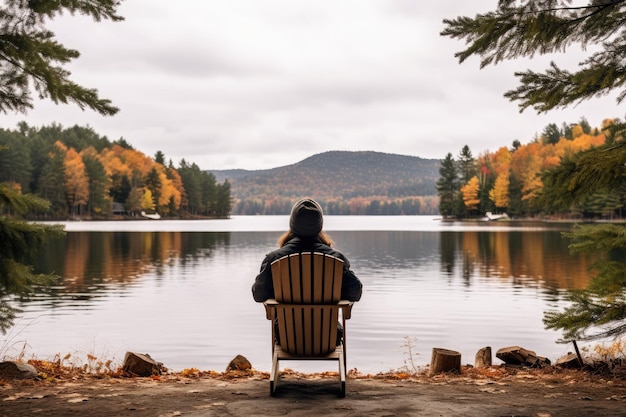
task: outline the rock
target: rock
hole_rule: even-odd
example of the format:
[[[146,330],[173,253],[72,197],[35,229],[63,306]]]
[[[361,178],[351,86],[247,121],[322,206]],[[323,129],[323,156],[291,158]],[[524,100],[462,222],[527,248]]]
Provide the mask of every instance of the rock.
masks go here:
[[[577,368],[575,369],[581,368],[581,364],[579,362],[578,357],[575,353],[569,352],[568,353],[568,354],[559,358],[556,360],[554,365],[559,367],[568,368]]]
[[[4,362],[0,362],[0,379],[33,379],[38,377],[38,373],[36,368],[29,364],[17,362],[9,361]]]
[[[476,354],[475,357],[475,367],[478,368],[488,367],[492,366],[492,351],[490,346],[481,348]]]
[[[533,367],[541,367],[550,365],[550,360],[544,357],[537,356],[535,352],[518,346],[511,346],[509,347],[501,348],[496,353],[496,357],[500,359],[509,365],[519,365]]]
[[[152,359],[149,354],[143,354],[132,352],[126,352],[123,365],[123,371],[130,374],[140,376],[145,376],[160,375],[162,372],[163,364]]]
[[[249,370],[253,367],[252,366],[248,359],[241,355],[237,355],[234,359],[231,360],[226,369],[226,371],[240,370],[241,371],[245,370]]]

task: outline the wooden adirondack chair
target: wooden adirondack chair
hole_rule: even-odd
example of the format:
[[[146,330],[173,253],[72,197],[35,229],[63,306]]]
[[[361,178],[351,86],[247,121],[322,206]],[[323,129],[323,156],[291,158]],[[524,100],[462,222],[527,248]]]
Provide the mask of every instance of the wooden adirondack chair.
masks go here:
[[[338,362],[341,391],[341,397],[345,396],[346,366],[346,328],[345,321],[350,318],[353,302],[340,300],[343,269],[343,261],[333,256],[314,252],[303,252],[282,257],[271,264],[275,299],[266,300],[265,304],[267,320],[271,320],[273,361],[270,376],[270,394],[274,396],[279,380],[279,361],[284,360],[332,360]],[[340,309],[343,328],[343,337],[338,341],[338,322]]]

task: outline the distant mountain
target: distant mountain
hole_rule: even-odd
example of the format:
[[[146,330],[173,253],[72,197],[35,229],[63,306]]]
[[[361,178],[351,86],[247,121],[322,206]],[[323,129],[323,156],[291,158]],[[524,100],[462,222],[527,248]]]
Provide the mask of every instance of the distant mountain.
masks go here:
[[[242,169],[231,169],[229,170],[214,170],[210,171],[215,175],[217,183],[222,183],[226,180],[232,181],[259,171],[254,171]]]
[[[294,199],[303,196],[312,196],[319,199],[348,201],[355,198],[383,197],[387,199],[421,196],[436,196],[436,182],[439,177],[440,160],[369,151],[352,152],[346,151],[330,151],[311,156],[295,164],[266,170],[211,170],[219,183],[227,179],[231,184],[231,194],[236,201],[247,200],[265,201],[279,198],[284,199]]]

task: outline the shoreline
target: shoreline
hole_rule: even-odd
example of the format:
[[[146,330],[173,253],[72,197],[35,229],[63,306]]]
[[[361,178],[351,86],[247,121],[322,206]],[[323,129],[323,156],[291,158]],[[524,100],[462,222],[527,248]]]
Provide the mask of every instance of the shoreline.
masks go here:
[[[69,415],[154,417],[195,416],[317,416],[322,415],[345,416],[492,416],[517,415],[541,417],[574,416],[623,416],[626,403],[626,379],[612,379],[575,370],[541,369],[491,367],[480,370],[465,367],[460,374],[416,375],[396,374],[362,375],[352,372],[348,374],[346,399],[338,396],[338,379],[336,373],[311,374],[285,373],[276,397],[269,396],[268,374],[255,371],[236,371],[226,372],[202,371],[164,375],[159,377],[139,377],[77,376],[54,380],[0,380],[0,416],[22,417],[41,414],[50,417],[65,417]]]

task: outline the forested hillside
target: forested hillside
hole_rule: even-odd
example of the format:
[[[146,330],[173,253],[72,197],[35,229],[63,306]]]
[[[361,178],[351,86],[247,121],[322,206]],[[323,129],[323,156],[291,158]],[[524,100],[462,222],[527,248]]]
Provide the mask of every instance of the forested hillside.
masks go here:
[[[203,171],[195,164],[182,160],[176,169],[170,161],[166,166],[165,157],[160,151],[152,158],[135,149],[123,139],[112,142],[105,137],[101,137],[90,128],[76,126],[66,129],[56,125],[38,128],[29,127],[26,123],[21,123],[18,131],[0,129],[0,183],[8,183],[11,188],[23,194],[33,194],[51,202],[51,211],[44,213],[27,213],[30,218],[52,218],[56,219],[79,218],[110,218],[114,216],[136,216],[142,212],[155,213],[170,217],[228,217],[231,208],[230,187],[228,183],[218,184],[212,174]]]
[[[331,151],[312,156],[295,164],[267,170],[253,171],[212,171],[216,178],[229,180],[234,201],[232,214],[287,214],[293,202],[304,195],[318,199],[328,214],[435,214],[437,209],[436,188],[440,160],[377,152],[364,151],[360,152]]]
[[[461,149],[456,159],[450,152],[442,161],[439,180],[437,185],[440,198],[440,213],[446,217],[482,217],[487,212],[504,213],[517,217],[531,217],[539,215],[553,215],[582,218],[602,217],[607,219],[622,217],[626,199],[624,190],[597,189],[581,202],[565,209],[555,210],[556,195],[563,185],[546,182],[546,175],[565,161],[575,159],[579,152],[604,145],[611,145],[616,140],[611,127],[616,123],[622,123],[617,119],[606,119],[600,128],[592,128],[583,117],[578,123],[565,124],[560,128],[554,124],[548,125],[536,139],[526,144],[515,141],[511,148],[504,146],[493,152],[484,152],[475,157],[468,145]]]

